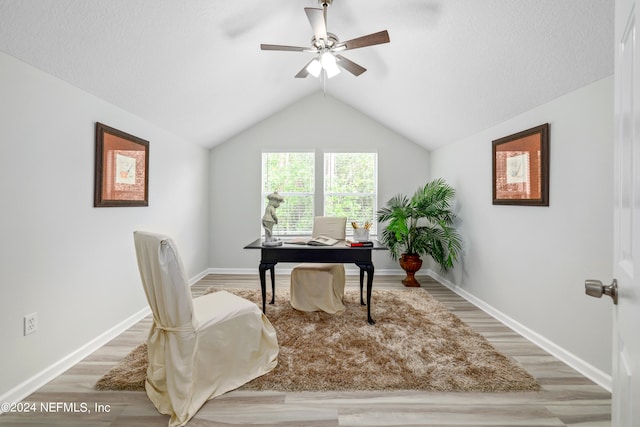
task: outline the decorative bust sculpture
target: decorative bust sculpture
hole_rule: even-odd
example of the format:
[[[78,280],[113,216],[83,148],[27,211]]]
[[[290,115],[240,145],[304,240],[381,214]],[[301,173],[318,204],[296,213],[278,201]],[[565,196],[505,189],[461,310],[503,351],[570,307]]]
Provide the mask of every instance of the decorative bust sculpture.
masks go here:
[[[277,191],[275,191],[267,196],[268,202],[262,220],[262,224],[265,230],[265,240],[262,245],[269,246],[277,246],[282,245],[283,242],[273,236],[273,226],[278,223],[276,212],[276,210],[284,200],[282,196],[279,195]]]

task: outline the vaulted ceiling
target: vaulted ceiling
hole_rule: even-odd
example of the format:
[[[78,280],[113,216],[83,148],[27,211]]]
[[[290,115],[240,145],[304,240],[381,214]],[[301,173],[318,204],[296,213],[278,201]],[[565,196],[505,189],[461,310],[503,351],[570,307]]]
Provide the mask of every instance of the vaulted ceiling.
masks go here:
[[[319,7],[317,0],[0,0],[0,50],[147,120],[191,142],[211,148],[313,92],[324,90],[321,81],[315,78],[297,79],[293,77],[312,57],[312,53],[260,51],[260,43],[309,46],[312,32],[303,7]],[[345,40],[387,29],[391,43],[344,52],[345,56],[369,70],[357,78],[346,72],[326,81],[326,93],[359,110],[398,133],[430,150],[477,132],[613,73],[613,0],[334,0],[328,11],[328,30]],[[331,126],[318,116],[318,127]]]

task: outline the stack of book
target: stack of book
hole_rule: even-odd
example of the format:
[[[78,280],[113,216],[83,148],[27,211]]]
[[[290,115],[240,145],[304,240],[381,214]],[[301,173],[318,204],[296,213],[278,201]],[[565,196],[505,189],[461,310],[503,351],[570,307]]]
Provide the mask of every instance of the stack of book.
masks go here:
[[[351,241],[347,240],[347,245],[351,247],[371,247],[373,246],[373,242],[371,241]]]

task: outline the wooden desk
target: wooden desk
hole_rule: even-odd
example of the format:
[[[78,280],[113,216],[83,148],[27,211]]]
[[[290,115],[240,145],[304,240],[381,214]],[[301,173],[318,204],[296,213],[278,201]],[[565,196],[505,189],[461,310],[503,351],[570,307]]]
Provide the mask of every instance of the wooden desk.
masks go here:
[[[266,270],[270,270],[272,289],[272,298],[270,305],[275,303],[275,277],[274,267],[279,262],[285,262],[302,263],[306,262],[317,263],[355,263],[360,269],[360,299],[362,305],[367,305],[367,320],[369,324],[375,324],[370,312],[371,304],[371,295],[374,272],[374,267],[371,257],[373,250],[386,250],[387,248],[375,240],[373,247],[348,247],[343,240],[332,246],[314,246],[285,243],[281,246],[263,246],[260,238],[244,247],[244,249],[261,249],[261,257],[259,270],[262,298],[262,309],[265,313],[266,297]],[[365,271],[367,275],[367,300],[365,304],[363,297],[363,284]]]

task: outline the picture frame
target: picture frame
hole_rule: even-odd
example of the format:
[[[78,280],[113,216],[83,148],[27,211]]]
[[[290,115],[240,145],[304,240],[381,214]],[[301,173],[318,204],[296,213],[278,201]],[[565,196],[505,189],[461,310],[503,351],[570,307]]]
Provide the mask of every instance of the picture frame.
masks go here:
[[[493,202],[494,205],[549,206],[549,124],[547,123],[492,141]]]
[[[148,206],[149,142],[145,140],[96,121],[95,132],[95,176],[94,207],[129,207]]]

